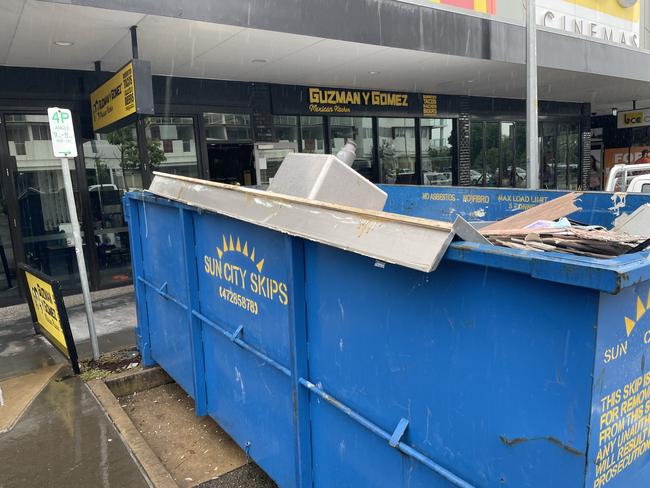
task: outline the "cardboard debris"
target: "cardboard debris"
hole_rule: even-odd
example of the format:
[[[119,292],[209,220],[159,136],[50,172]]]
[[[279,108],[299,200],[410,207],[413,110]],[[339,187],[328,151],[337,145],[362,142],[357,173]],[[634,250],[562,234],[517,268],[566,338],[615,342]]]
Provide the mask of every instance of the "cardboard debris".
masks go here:
[[[580,255],[599,258],[609,258],[644,249],[650,243],[650,239],[640,236],[618,233],[604,229],[586,226],[574,225],[566,228],[506,230],[501,234],[495,231],[486,237],[494,244],[517,249],[543,251],[550,251]]]
[[[563,196],[487,226],[479,231],[493,244],[520,250],[543,251],[550,251],[599,258],[609,258],[641,250],[650,245],[650,238],[621,232],[607,230],[597,226],[570,225],[565,219],[559,223],[555,222],[580,209],[574,203],[581,193],[570,193]]]

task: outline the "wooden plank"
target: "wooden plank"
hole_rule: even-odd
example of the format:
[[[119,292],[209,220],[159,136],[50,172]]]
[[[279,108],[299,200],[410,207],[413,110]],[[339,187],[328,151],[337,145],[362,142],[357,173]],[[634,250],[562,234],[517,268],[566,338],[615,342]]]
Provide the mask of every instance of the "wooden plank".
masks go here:
[[[559,219],[581,209],[575,205],[576,199],[580,197],[583,193],[573,192],[562,196],[539,205],[507,218],[493,223],[481,229],[481,233],[488,235],[495,231],[499,231],[523,228],[539,220],[549,220],[553,221]]]

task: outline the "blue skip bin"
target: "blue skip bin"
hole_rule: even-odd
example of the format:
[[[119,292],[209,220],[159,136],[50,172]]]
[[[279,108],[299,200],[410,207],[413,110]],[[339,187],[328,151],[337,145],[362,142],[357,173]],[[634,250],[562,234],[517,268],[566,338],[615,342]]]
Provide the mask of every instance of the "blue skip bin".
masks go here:
[[[604,260],[552,253],[531,252],[463,242],[452,242],[434,271],[424,272],[408,264],[395,264],[359,249],[355,240],[385,232],[397,219],[383,213],[335,218],[342,233],[353,226],[356,232],[343,243],[331,243],[269,224],[303,202],[275,201],[261,192],[159,174],[168,186],[158,194],[131,192],[125,198],[134,265],[138,316],[138,340],[145,365],[159,364],[194,398],[198,415],[210,414],[281,487],[530,487],[647,488],[650,484],[650,374],[645,365],[650,346],[650,254],[642,252]],[[432,208],[422,192],[458,194],[459,189],[387,188],[391,211],[444,220],[450,204]],[[335,209],[311,203],[301,226],[330,217]],[[232,211],[207,211],[220,192],[241,199]],[[594,207],[584,209],[580,220],[605,219],[617,210],[606,210],[594,196]],[[408,230],[426,223],[406,218],[398,223]],[[396,235],[395,253],[408,254]],[[462,196],[453,203],[459,213],[464,209]],[[537,193],[550,199],[561,193]],[[204,203],[191,206],[194,196]]]

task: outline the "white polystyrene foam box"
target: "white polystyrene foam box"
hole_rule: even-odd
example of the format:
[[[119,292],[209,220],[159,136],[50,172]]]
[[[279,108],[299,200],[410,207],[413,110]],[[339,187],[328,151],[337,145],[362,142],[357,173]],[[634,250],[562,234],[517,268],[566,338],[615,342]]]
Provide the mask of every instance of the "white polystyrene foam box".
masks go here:
[[[292,153],[287,155],[268,187],[268,191],[370,210],[383,210],[387,197],[386,193],[333,155],[316,154]]]

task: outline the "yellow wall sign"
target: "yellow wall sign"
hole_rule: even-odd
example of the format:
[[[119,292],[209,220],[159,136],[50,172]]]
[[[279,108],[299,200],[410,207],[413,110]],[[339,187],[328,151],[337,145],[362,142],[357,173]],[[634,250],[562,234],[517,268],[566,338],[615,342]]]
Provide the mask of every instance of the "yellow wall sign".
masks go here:
[[[131,61],[108,80],[91,93],[91,107],[93,127],[93,131],[98,131],[107,126],[115,123],[131,115],[136,113],[136,97],[134,71],[133,62]]]
[[[28,290],[28,298],[33,321],[35,326],[39,332],[43,332],[53,345],[71,360],[75,373],[79,372],[76,349],[73,339],[58,283],[34,269],[21,265],[25,275],[25,280]]]
[[[410,94],[387,92],[376,90],[334,89],[326,89],[314,87],[308,87],[309,112],[320,113],[351,113],[353,108],[358,107],[380,107],[386,109],[394,109],[398,110],[410,107]]]

